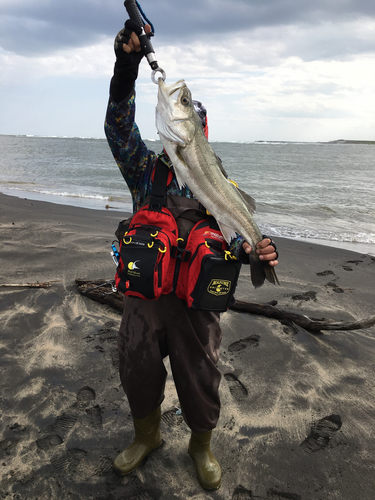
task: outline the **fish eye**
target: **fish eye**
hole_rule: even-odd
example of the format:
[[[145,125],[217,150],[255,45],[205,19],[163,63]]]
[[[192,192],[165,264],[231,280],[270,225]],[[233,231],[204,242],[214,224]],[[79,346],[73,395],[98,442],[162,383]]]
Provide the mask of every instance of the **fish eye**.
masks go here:
[[[181,100],[181,101],[184,106],[188,106],[190,103],[189,99],[187,97],[183,97]]]

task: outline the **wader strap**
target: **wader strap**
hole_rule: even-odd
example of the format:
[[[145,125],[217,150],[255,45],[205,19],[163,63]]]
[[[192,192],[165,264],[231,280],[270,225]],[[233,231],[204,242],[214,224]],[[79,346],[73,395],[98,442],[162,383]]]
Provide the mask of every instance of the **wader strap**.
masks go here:
[[[164,204],[165,200],[167,185],[169,170],[168,166],[158,158],[156,162],[155,167],[154,178],[152,186],[150,203],[148,208],[153,211],[161,212]]]

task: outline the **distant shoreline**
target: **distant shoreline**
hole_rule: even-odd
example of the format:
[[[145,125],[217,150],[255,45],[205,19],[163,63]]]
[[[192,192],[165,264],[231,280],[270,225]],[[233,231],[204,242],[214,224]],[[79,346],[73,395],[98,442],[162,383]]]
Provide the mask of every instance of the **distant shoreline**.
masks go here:
[[[230,141],[228,142],[242,144],[245,143],[251,144],[317,144],[366,144],[375,145],[375,141],[365,140],[352,140],[338,139],[340,140],[324,141],[296,141],[274,140],[265,140],[243,141]],[[99,140],[106,141],[106,137],[92,137],[58,136],[41,136],[37,135],[17,134],[0,134],[0,137],[19,137],[33,139],[62,139],[95,140]],[[160,139],[145,139],[145,141],[154,142],[158,142]],[[225,143],[229,141],[222,141],[212,140],[212,143],[220,142]]]
[[[339,140],[329,141],[328,144],[370,144],[374,145],[375,143],[375,141],[356,140],[345,140],[341,139]]]
[[[279,144],[312,144],[316,143],[321,144],[366,144],[375,145],[375,141],[357,140],[350,140],[338,139],[340,140],[326,141],[315,141],[309,142],[301,141],[288,141],[266,140],[260,140],[254,141],[254,143],[263,144],[261,143],[270,144],[276,143]]]

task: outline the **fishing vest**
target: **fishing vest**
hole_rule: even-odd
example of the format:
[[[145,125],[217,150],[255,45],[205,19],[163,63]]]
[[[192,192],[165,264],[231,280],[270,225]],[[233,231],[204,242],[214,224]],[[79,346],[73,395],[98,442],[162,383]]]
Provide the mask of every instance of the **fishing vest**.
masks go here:
[[[117,251],[118,265],[115,278],[116,288],[127,296],[136,297],[146,300],[155,300],[163,294],[175,293],[178,297],[185,301],[188,307],[197,310],[226,311],[234,302],[234,294],[242,264],[230,252],[227,244],[214,218],[210,216],[198,201],[179,196],[166,195],[167,187],[172,178],[172,172],[159,158],[155,164],[151,194],[142,207],[130,218],[120,222],[116,234],[118,241],[112,244]]]

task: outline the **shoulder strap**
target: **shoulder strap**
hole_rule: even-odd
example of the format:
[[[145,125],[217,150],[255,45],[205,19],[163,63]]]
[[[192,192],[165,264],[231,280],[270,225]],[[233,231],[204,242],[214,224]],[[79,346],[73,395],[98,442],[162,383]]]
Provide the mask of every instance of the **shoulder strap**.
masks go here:
[[[155,211],[161,211],[165,201],[168,178],[170,171],[167,165],[159,158],[158,158],[155,164],[154,172],[149,209]]]

